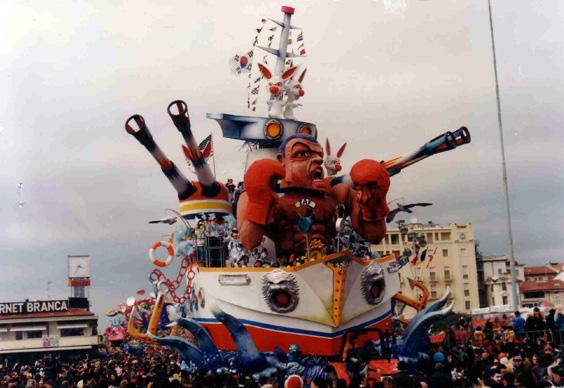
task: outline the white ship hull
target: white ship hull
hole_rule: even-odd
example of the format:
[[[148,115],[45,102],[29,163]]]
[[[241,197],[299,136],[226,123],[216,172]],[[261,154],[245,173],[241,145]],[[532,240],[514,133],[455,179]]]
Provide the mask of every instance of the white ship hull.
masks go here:
[[[394,295],[400,290],[399,277],[395,270],[395,258],[391,256],[377,259],[361,259],[353,256],[348,250],[311,261],[300,266],[277,268],[220,268],[198,267],[192,284],[197,296],[197,306],[192,306],[192,316],[209,330],[218,348],[233,349],[234,345],[226,329],[214,316],[211,309],[218,308],[235,317],[244,324],[260,351],[272,351],[277,346],[285,350],[291,344],[298,344],[305,353],[327,355],[333,355],[339,352],[343,334],[348,330],[356,328],[378,328],[384,331],[390,327]]]

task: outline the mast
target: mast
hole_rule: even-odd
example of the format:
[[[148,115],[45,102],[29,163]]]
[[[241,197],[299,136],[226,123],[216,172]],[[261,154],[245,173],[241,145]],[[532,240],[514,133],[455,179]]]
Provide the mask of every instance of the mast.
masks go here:
[[[289,34],[291,26],[290,22],[291,16],[294,12],[294,8],[286,6],[282,6],[280,10],[284,13],[283,24],[276,23],[282,27],[281,35],[279,43],[279,53],[278,53],[275,71],[275,74],[280,75],[282,74],[285,68],[285,63],[287,51]]]
[[[285,62],[286,58],[300,56],[287,53],[289,35],[290,29],[295,29],[299,28],[291,25],[291,17],[296,9],[288,6],[282,6],[281,11],[285,14],[282,22],[270,18],[268,19],[280,27],[281,27],[281,34],[278,49],[274,49],[257,45],[257,47],[277,57],[276,65],[273,76],[280,77],[285,69]]]

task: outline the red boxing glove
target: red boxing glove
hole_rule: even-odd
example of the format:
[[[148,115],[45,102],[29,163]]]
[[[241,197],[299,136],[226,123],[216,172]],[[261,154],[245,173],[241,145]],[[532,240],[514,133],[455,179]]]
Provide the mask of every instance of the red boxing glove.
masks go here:
[[[248,220],[261,225],[271,222],[272,214],[272,206],[276,198],[271,186],[274,179],[279,179],[285,177],[285,171],[282,165],[276,160],[270,159],[256,160],[248,169],[245,175],[244,182],[248,200],[245,216]]]
[[[362,219],[365,221],[373,221],[384,218],[389,212],[386,200],[386,195],[390,185],[390,179],[387,170],[382,164],[376,161],[367,159],[363,159],[354,164],[349,175],[357,188],[357,199],[362,211]]]

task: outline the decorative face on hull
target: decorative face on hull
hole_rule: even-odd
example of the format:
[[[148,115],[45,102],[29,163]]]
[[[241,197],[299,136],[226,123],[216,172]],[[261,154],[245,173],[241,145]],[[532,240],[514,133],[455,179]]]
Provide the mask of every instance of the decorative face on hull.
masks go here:
[[[384,269],[379,263],[373,262],[364,269],[361,274],[361,287],[363,295],[367,303],[373,305],[379,304],[383,299],[385,295],[385,288]]]
[[[299,287],[295,277],[292,273],[287,272],[280,270],[274,270],[274,271],[267,273],[263,278],[262,292],[266,302],[273,311],[280,313],[287,313],[295,310],[299,302]]]

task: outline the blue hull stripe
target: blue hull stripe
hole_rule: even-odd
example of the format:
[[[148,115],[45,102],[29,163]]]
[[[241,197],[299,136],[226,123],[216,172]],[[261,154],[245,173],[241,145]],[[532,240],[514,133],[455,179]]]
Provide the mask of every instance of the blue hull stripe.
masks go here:
[[[392,309],[374,319],[358,325],[332,333],[328,333],[310,330],[280,326],[259,322],[243,319],[239,319],[240,322],[246,325],[254,326],[266,329],[283,332],[312,336],[331,338],[335,338],[343,335],[348,330],[367,327],[372,325],[392,315]],[[201,323],[221,324],[216,318],[192,318]]]

